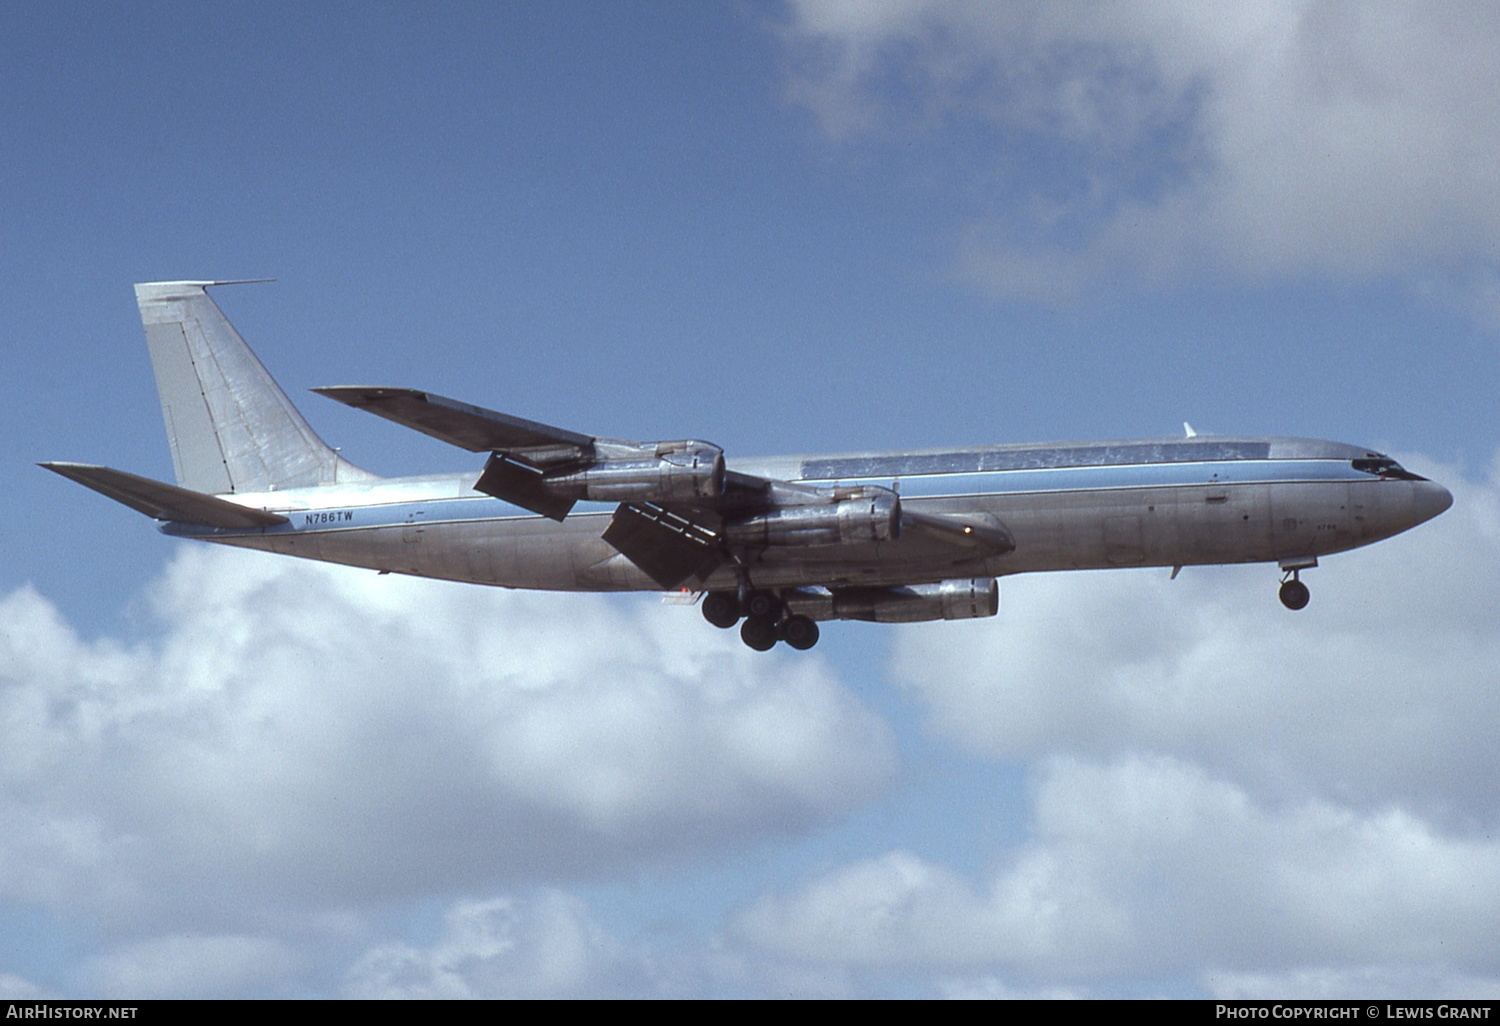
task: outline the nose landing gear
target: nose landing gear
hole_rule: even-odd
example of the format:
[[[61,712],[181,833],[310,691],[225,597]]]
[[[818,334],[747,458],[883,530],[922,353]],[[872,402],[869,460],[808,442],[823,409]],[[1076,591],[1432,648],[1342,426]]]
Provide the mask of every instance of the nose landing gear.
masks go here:
[[[1298,570],[1289,570],[1280,587],[1279,594],[1280,600],[1285,607],[1291,610],[1300,610],[1306,607],[1310,600],[1310,593],[1308,587],[1299,580]]]
[[[1283,573],[1282,582],[1279,592],[1279,599],[1285,607],[1294,611],[1303,609],[1308,605],[1310,598],[1309,588],[1299,580],[1300,571],[1316,567],[1319,563],[1315,556],[1286,557],[1277,562]]]

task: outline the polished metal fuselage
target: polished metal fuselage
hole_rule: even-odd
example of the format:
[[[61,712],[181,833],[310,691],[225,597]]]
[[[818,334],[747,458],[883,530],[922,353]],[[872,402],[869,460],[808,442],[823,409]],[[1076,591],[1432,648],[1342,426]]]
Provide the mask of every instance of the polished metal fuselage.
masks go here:
[[[872,484],[896,490],[904,507],[919,512],[994,516],[1016,542],[1011,553],[955,561],[951,550],[931,549],[913,532],[887,542],[840,546],[767,548],[746,560],[756,587],[891,585],[1038,571],[1281,561],[1289,565],[1384,539],[1435,516],[1452,502],[1446,490],[1430,481],[1380,477],[1354,468],[1351,461],[1371,453],[1359,447],[1305,438],[1203,438],[1004,446],[731,461],[730,468],[762,477],[816,484]],[[603,540],[614,506],[582,502],[561,524],[474,491],[477,470],[464,474],[381,480],[231,497],[237,502],[286,514],[289,523],[241,531],[167,523],[167,533],[389,572],[516,588],[591,591],[660,590],[660,586]],[[735,569],[726,565],[704,584],[707,590],[735,588]]]

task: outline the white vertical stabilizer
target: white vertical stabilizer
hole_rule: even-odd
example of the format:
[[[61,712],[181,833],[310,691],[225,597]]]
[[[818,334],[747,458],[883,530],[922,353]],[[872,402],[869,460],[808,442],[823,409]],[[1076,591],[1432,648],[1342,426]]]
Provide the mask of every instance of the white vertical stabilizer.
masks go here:
[[[135,290],[155,376],[179,486],[207,494],[261,492],[372,479],[376,477],[346,462],[317,436],[205,291],[220,282],[183,281],[135,284]]]

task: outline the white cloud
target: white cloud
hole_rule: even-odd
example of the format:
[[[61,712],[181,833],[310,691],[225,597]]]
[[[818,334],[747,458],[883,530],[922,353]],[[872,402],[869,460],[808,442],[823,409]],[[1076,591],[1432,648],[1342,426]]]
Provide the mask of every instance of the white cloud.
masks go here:
[[[918,3],[799,0],[782,32],[792,55],[791,96],[811,109],[831,136],[844,139],[919,132],[929,141],[964,139],[947,179],[968,189],[971,222],[960,251],[963,274],[994,292],[1055,298],[1097,284],[1133,277],[1170,282],[1207,269],[1254,277],[1396,275],[1413,283],[1467,261],[1493,267],[1490,241],[1500,228],[1500,98],[1492,56],[1500,39],[1500,12],[1484,3],[1433,5],[1275,0],[1229,5],[1139,0],[1100,5],[1079,0],[999,5],[978,0],[929,0]]]
[[[0,973],[0,999],[7,1000],[41,1000],[54,999],[55,995],[19,976],[7,973]]]
[[[1433,1000],[1458,997],[1475,1000],[1493,1000],[1500,996],[1500,977],[1480,977],[1433,968],[1401,965],[1379,965],[1351,969],[1313,969],[1279,973],[1211,973],[1204,981],[1210,997],[1231,1000],[1261,1000],[1277,998],[1302,998],[1320,1000],[1373,998]]]
[[[950,1000],[1076,1000],[1087,999],[1090,995],[1085,991],[1061,987],[1024,988],[1015,986],[997,977],[989,976],[972,979],[956,979],[939,983],[938,991],[941,997]]]
[[[129,934],[146,926],[168,938],[247,937],[284,916],[469,890],[486,884],[587,878],[824,822],[859,805],[886,785],[895,763],[889,728],[839,686],[820,658],[762,657],[702,623],[693,611],[583,596],[526,595],[405,579],[205,547],[185,547],[152,594],[161,637],[136,644],[82,639],[43,597],[25,588],[0,600],[0,867],[0,895]],[[131,951],[100,972],[116,980],[146,956],[173,959],[198,943],[177,940],[166,950]]]
[[[1048,762],[1036,791],[1031,835],[993,872],[972,878],[902,851],[838,868],[787,895],[765,899],[745,911],[737,924],[738,936],[779,956],[839,965],[943,973],[984,966],[1044,984],[1202,973],[1224,987],[1249,987],[1257,972],[1270,975],[1290,965],[1433,966],[1432,977],[1451,979],[1493,976],[1500,965],[1500,945],[1491,926],[1500,912],[1500,841],[1444,835],[1399,809],[1366,814],[1316,800],[1274,806],[1256,801],[1245,791],[1177,760],[1128,758],[1102,764],[1062,757]]]
[[[275,991],[280,984],[296,975],[298,955],[276,940],[245,936],[171,935],[124,945],[92,961],[84,970],[87,990],[125,999],[183,999],[246,996]]]
[[[851,997],[861,993],[858,979],[840,967],[810,965],[732,943],[725,938],[688,931],[664,923],[632,924],[628,941],[611,933],[581,897],[561,890],[547,888],[458,899],[445,908],[441,927],[430,941],[397,940],[372,946],[349,965],[338,992],[350,998],[564,998]]]
[[[645,994],[646,967],[592,921],[581,899],[550,889],[527,901],[511,897],[458,901],[447,910],[442,934],[430,947],[420,948],[400,941],[367,952],[348,972],[346,995],[357,998],[530,998]]]

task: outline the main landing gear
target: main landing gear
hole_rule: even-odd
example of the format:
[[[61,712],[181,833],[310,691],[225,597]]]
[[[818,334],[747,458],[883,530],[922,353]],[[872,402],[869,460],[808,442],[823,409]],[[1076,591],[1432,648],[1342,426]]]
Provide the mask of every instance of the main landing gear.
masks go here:
[[[769,651],[780,640],[795,649],[808,650],[818,642],[819,630],[817,623],[805,615],[789,614],[779,597],[768,591],[750,592],[742,604],[733,592],[711,592],[704,597],[702,604],[703,617],[710,623],[722,629],[732,628],[744,617],[739,634],[746,645],[758,651]]]

